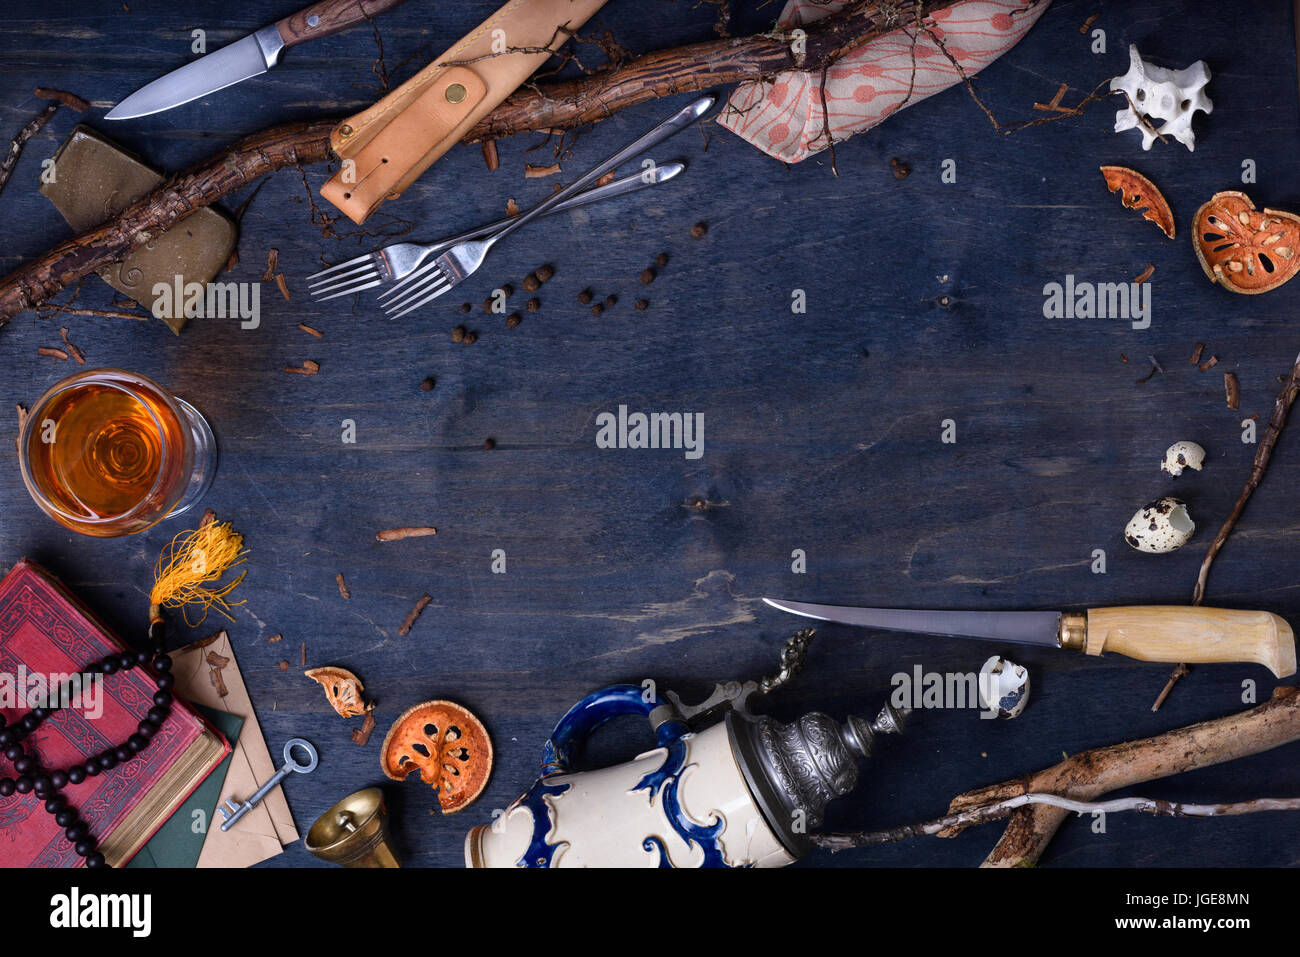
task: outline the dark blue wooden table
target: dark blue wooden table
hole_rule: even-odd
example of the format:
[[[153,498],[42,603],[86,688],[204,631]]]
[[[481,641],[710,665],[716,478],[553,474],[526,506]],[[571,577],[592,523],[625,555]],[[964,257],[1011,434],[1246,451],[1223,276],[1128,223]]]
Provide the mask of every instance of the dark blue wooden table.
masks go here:
[[[978,80],[1001,119],[1024,118],[1068,82],[1067,104],[1128,65],[1128,43],[1167,66],[1209,63],[1214,114],[1196,119],[1197,151],[1112,133],[1113,102],[1094,105],[1083,116],[999,137],[962,89],[949,90],[838,148],[838,179],[821,158],[788,169],[727,132],[686,133],[660,153],[690,160],[689,173],[656,193],[533,228],[502,247],[464,294],[392,323],[367,299],[312,305],[302,277],[383,242],[343,220],[330,240],[312,223],[309,197],[333,170],[322,166],[276,173],[247,207],[233,280],[257,281],[274,246],[294,298],[264,285],[261,327],[197,320],[177,339],[160,321],[66,319],[89,364],[137,369],[193,401],[216,427],[222,458],[207,504],[245,533],[251,559],[231,635],[273,753],[288,736],[308,735],[322,753],[318,772],[286,784],[300,830],[346,792],[384,781],[401,854],[411,865],[459,865],[464,833],[523,791],[553,722],[582,694],[608,683],[651,678],[694,699],[719,680],[767,674],[798,621],[765,608],[760,596],[921,607],[1030,608],[1187,601],[1205,548],[1244,482],[1255,447],[1241,442],[1243,418],[1267,413],[1300,342],[1297,282],[1262,297],[1233,296],[1204,279],[1187,238],[1191,214],[1216,190],[1243,188],[1259,203],[1300,210],[1300,129],[1291,7],[1283,2],[1254,2],[1246,18],[1226,4],[1057,0],[1025,40]],[[831,808],[830,828],[886,826],[940,815],[956,793],[1050,765],[1078,751],[1242,710],[1245,681],[1265,700],[1277,682],[1259,666],[1201,666],[1152,714],[1168,665],[823,626],[804,674],[767,706],[786,720],[808,709],[874,714],[900,671],[968,672],[999,651],[1032,669],[1033,701],[1014,722],[981,721],[973,710],[926,710],[874,762],[856,794]],[[351,113],[378,96],[372,33],[365,27],[293,50],[273,73],[166,114],[114,125],[101,112],[148,80],[188,59],[191,29],[205,28],[211,49],[292,11],[294,2],[13,0],[0,24],[0,123],[5,141],[36,112],[35,86],[67,88],[95,102],[85,120],[162,168],[179,169],[274,121]],[[60,530],[29,502],[10,451],[0,474],[0,557],[45,563],[126,635],[142,629],[153,560],[178,523],[122,540],[88,540]],[[1210,822],[1111,815],[1104,835],[1067,821],[1043,865],[1294,865],[1300,858],[1300,816],[1263,814]],[[1300,623],[1300,441],[1284,436],[1267,478],[1210,577],[1209,603],[1269,609]],[[497,766],[482,800],[457,817],[440,818],[427,785],[387,783],[378,766],[379,740],[398,713],[426,698],[453,698],[481,714],[496,744]],[[533,135],[499,143],[502,168],[488,173],[477,147],[456,147],[373,224],[430,240],[544,198],[553,179],[525,180],[524,163],[552,161]],[[64,110],[28,148],[2,197],[4,272],[70,235],[35,180],[75,120]],[[1194,802],[1300,794],[1300,748],[1291,747],[1144,786],[1134,793]],[[399,81],[494,9],[493,0],[440,5],[416,0],[376,21]],[[636,52],[710,37],[714,8],[685,2],[613,0],[593,22]],[[1150,328],[1115,319],[1044,319],[1043,285],[1062,281],[1125,282],[1154,263]],[[704,413],[705,455],[596,448],[596,417],[618,409]],[[74,369],[35,356],[63,325],[24,314],[0,332],[0,397],[12,410]],[[1001,833],[991,824],[949,841],[928,839],[812,860],[815,865],[976,865]],[[297,664],[303,641],[309,664],[350,667],[379,702],[376,738],[360,749]],[[1187,500],[1200,527],[1191,545],[1170,556],[1136,554],[1120,536],[1134,509],[1168,491]],[[1172,243],[1104,190],[1099,164],[1133,164],[1171,200],[1181,233]],[[456,308],[546,262],[557,271],[520,327]],[[594,163],[685,102],[680,98],[628,110],[582,135],[565,170]],[[1156,467],[1167,444],[1192,438],[1210,451],[1206,470],[1171,483]],[[592,752],[597,762],[629,754],[650,736],[624,725]],[[435,524],[437,537],[380,545],[376,529]],[[779,8],[740,4],[735,31],[761,28]],[[597,319],[575,297],[586,286],[620,301]],[[77,305],[107,308],[115,294],[91,278]],[[407,638],[396,627],[423,592],[434,600]],[[1094,12],[1108,52],[1095,55],[1079,26]],[[1242,409],[1226,409],[1221,372],[1239,376]],[[636,277],[661,251],[672,260],[647,290]],[[1221,362],[1205,374],[1187,361],[1197,341]],[[456,346],[448,332],[465,319],[480,341]],[[307,358],[321,363],[314,378],[283,373]],[[317,863],[297,845],[272,864]],[[790,311],[794,289],[807,293],[806,314]],[[1253,160],[1259,181],[1242,186],[1243,161]],[[806,574],[792,573],[793,550],[806,552]],[[955,160],[956,183],[941,183],[943,161]],[[1139,385],[1154,355],[1166,371]],[[913,169],[896,180],[891,157]]]

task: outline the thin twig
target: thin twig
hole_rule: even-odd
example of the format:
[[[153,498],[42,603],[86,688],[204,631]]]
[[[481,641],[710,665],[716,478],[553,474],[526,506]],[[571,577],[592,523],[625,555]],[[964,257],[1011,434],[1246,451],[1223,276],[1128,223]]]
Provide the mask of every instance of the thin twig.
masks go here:
[[[946,830],[960,830],[1005,817],[1018,808],[1033,804],[1047,805],[1082,814],[1111,813],[1135,811],[1159,817],[1215,817],[1234,816],[1267,811],[1300,811],[1300,798],[1263,799],[1221,804],[1191,804],[1139,797],[1122,798],[1097,802],[1075,800],[1048,793],[1028,793],[921,823],[874,831],[839,833],[811,836],[813,845],[835,852],[851,848],[881,845],[920,836],[934,835]]]

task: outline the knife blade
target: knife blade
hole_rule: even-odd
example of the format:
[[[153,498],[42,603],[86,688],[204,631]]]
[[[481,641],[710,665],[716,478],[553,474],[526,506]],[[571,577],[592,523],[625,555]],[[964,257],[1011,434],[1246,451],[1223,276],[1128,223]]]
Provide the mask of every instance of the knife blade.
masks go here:
[[[105,119],[122,120],[149,115],[171,109],[268,71],[276,65],[283,51],[306,41],[334,34],[399,5],[405,0],[324,0],[191,62],[151,82],[126,98],[105,115]]]
[[[765,603],[776,609],[817,620],[885,630],[1033,644],[1083,652],[1094,656],[1109,651],[1144,661],[1208,663],[1215,662],[1256,662],[1269,668],[1277,677],[1286,677],[1296,672],[1296,651],[1293,631],[1285,620],[1269,612],[1181,606],[1133,606],[1091,609],[1081,613],[1050,611],[946,611],[839,606],[763,598]]]

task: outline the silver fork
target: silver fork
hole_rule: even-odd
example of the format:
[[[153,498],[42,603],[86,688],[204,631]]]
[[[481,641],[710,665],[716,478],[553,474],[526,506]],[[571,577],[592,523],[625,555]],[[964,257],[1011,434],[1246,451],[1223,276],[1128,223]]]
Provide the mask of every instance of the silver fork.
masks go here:
[[[715,98],[710,95],[698,99],[540,204],[516,218],[505,227],[483,239],[462,242],[452,247],[421,269],[419,279],[386,304],[385,311],[391,318],[397,318],[448,292],[475,272],[482,264],[493,245],[534,219],[545,214],[601,176],[644,151],[674,135],[704,115],[713,105]],[[408,283],[417,278],[414,273],[407,279]],[[397,290],[390,290],[384,295],[391,295]]]
[[[307,277],[310,294],[319,302],[356,293],[381,285],[398,282],[411,274],[431,256],[436,255],[463,241],[481,238],[509,225],[516,217],[509,217],[501,220],[431,244],[396,243],[333,266]],[[685,164],[674,162],[656,166],[652,169],[591,188],[551,209],[550,214],[566,211],[631,193],[671,180],[685,170]]]

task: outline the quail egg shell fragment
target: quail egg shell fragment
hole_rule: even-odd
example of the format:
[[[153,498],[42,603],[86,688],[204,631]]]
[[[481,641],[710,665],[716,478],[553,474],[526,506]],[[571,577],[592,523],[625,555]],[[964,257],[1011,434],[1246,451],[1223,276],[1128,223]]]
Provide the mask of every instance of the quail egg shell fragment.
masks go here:
[[[980,700],[985,712],[990,713],[996,712],[997,717],[1003,719],[1015,718],[1022,713],[1027,704],[1030,686],[1029,672],[1025,667],[995,655],[986,660],[980,671],[978,689]]]
[[[1128,544],[1139,551],[1150,553],[1164,553],[1171,552],[1182,546],[1192,537],[1195,527],[1184,502],[1172,497],[1166,496],[1150,503],[1138,511],[1126,526],[1124,537]]]
[[[1204,449],[1199,444],[1189,441],[1179,441],[1172,444],[1166,452],[1160,468],[1172,477],[1180,476],[1186,467],[1198,471],[1202,470],[1206,453]]]

